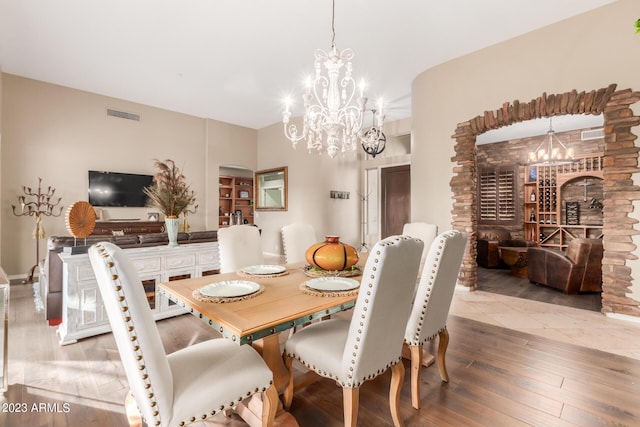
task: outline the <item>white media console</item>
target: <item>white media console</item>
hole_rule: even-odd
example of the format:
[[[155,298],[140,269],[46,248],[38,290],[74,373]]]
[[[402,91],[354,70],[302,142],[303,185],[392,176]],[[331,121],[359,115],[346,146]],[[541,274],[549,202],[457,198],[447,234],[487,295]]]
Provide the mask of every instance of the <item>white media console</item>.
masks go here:
[[[211,275],[220,271],[218,242],[185,244],[177,247],[158,246],[124,249],[137,268],[148,299],[156,320],[162,319],[185,313],[184,309],[171,302],[163,295],[156,292],[157,285],[162,282]],[[88,254],[75,254],[61,253],[59,255],[63,262],[63,303],[62,322],[58,328],[59,341],[61,345],[72,344],[79,339],[107,332],[111,330]]]

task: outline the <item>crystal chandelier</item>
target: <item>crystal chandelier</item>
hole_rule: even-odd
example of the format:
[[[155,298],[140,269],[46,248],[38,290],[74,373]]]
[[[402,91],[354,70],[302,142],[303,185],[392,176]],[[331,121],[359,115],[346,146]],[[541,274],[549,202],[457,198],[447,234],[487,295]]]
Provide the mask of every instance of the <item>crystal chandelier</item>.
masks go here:
[[[547,136],[534,151],[528,153],[528,166],[554,166],[570,164],[576,161],[573,156],[573,150],[566,147],[555,134],[552,127],[552,119],[549,117],[549,129],[547,133]],[[554,148],[554,140],[557,145]]]
[[[339,152],[356,151],[358,139],[362,137],[361,131],[367,99],[364,95],[364,83],[359,84],[359,96],[356,100],[356,83],[352,76],[352,61],[354,54],[353,49],[338,50],[335,45],[335,0],[332,10],[332,29],[331,48],[329,52],[319,49],[315,50],[315,79],[308,78],[306,84],[306,91],[303,97],[304,105],[303,128],[301,133],[296,125],[288,123],[291,117],[290,106],[290,99],[286,101],[283,116],[284,134],[292,142],[294,149],[299,141],[306,139],[308,151],[315,150],[320,154],[323,149],[325,134],[328,155],[332,158]]]
[[[386,142],[386,137],[382,130],[384,117],[381,113],[376,114],[376,109],[371,109],[375,121],[377,120],[377,125],[374,123],[370,129],[365,132],[361,139],[361,143],[363,150],[374,158],[385,150]],[[382,109],[382,103],[379,104],[380,112]]]

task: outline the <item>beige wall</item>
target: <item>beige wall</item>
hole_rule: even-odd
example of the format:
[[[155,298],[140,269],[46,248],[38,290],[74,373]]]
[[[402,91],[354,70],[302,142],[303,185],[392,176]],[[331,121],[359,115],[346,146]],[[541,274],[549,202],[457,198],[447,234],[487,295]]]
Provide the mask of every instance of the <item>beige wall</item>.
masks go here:
[[[516,100],[530,101],[544,93],[564,93],[573,89],[589,91],[617,83],[619,89],[629,88],[640,90],[640,35],[634,34],[633,24],[639,12],[636,0],[622,0],[613,4],[457,59],[425,71],[414,80],[412,88],[413,134],[412,203],[412,217],[432,217],[441,229],[451,228],[451,192],[448,184],[452,176],[453,134],[457,124],[481,114],[486,110],[497,110],[504,102]],[[640,264],[633,262],[634,276],[640,278]],[[636,285],[633,292],[640,293],[640,287]]]
[[[206,219],[206,229],[218,229],[219,200],[218,181],[220,167],[227,166],[239,167],[255,171],[257,166],[257,130],[237,126],[214,120],[206,119],[206,126],[206,163],[206,194],[211,196],[206,199],[207,210]]]
[[[6,74],[2,74],[2,107],[1,186],[2,208],[0,225],[3,231],[1,238],[2,257],[1,264],[9,275],[24,275],[35,262],[35,244],[31,236],[34,225],[33,220],[23,217],[15,217],[11,212],[11,205],[16,203],[22,185],[36,186],[38,177],[42,177],[44,186],[55,186],[65,208],[76,200],[87,200],[87,173],[88,169],[136,173],[154,173],[153,159],[172,159],[183,168],[188,181],[195,192],[200,206],[197,214],[188,217],[192,230],[217,229],[217,164],[246,163],[247,167],[254,168],[256,163],[256,131],[215,121],[177,113]],[[135,218],[146,219],[146,213],[154,208],[109,208],[104,210],[107,218]],[[45,218],[44,223],[47,235],[69,235],[65,228],[63,215],[57,218]],[[110,117],[105,114],[108,107],[141,115],[139,122]],[[44,253],[45,243],[41,242],[41,257]]]
[[[307,222],[315,227],[318,239],[328,234],[340,235],[343,241],[358,247],[360,242],[360,205],[358,193],[363,168],[409,162],[408,155],[390,156],[394,147],[374,162],[360,161],[361,155],[350,154],[331,159],[327,156],[310,155],[303,146],[295,150],[282,134],[282,124],[277,124],[258,131],[209,119],[204,119],[32,80],[8,74],[2,74],[4,114],[2,124],[4,143],[1,151],[2,207],[0,224],[7,232],[1,235],[2,264],[11,276],[24,275],[35,262],[35,243],[31,236],[34,225],[31,219],[12,216],[10,205],[16,202],[22,185],[36,186],[38,177],[42,177],[44,185],[55,186],[65,207],[77,200],[86,200],[88,169],[138,173],[153,173],[153,160],[171,158],[183,167],[188,180],[197,194],[198,212],[188,218],[192,230],[217,229],[219,167],[232,166],[255,170],[287,165],[289,169],[289,212],[259,212],[255,219],[263,232],[263,250],[268,253],[282,254],[280,230],[283,225],[293,222]],[[145,218],[150,208],[109,208],[103,210],[107,219],[122,218]],[[47,235],[68,235],[64,225],[64,210],[62,216],[43,220]],[[142,115],[138,122],[105,116],[107,107]],[[390,124],[386,134],[409,132],[410,120]],[[329,198],[330,190],[349,191],[350,200],[338,200]],[[40,244],[42,259],[46,245],[43,240]]]
[[[342,241],[358,248],[361,243],[360,195],[365,170],[411,163],[411,155],[398,141],[397,136],[410,134],[411,120],[407,119],[386,123],[384,129],[388,142],[385,152],[375,158],[365,158],[364,152],[360,148],[354,153],[340,153],[333,159],[329,158],[325,150],[321,156],[315,153],[309,153],[304,141],[299,142],[297,148],[293,149],[290,141],[284,137],[282,124],[278,123],[258,131],[258,169],[266,169],[288,165],[289,200],[289,210],[285,212],[258,212],[255,220],[262,230],[263,249],[266,253],[283,254],[280,229],[285,225],[292,223],[306,223],[314,226],[317,240],[323,240],[325,235],[339,235]],[[350,199],[333,199],[329,197],[331,190],[350,192]],[[300,118],[296,118],[297,124],[301,127]],[[376,241],[368,241],[370,248]]]
[[[499,109],[504,102],[518,100],[528,101],[542,94],[566,92],[573,89],[589,91],[617,83],[619,88],[639,89],[640,83],[640,35],[634,35],[633,23],[638,12],[637,5],[633,0],[622,0],[613,4],[474,53],[425,71],[414,80],[412,88],[413,134],[413,150],[414,164],[412,181],[428,188],[425,194],[412,196],[413,215],[431,214],[440,227],[451,227],[451,205],[441,203],[451,198],[451,192],[447,184],[452,176],[453,134],[457,124],[490,110]]]
[[[268,253],[282,254],[281,234],[280,230],[282,226],[292,223],[306,223],[312,225],[315,229],[317,239],[321,240],[328,234],[341,236],[341,241],[359,247],[359,208],[358,193],[359,185],[358,158],[354,153],[340,154],[331,160],[325,151],[322,156],[308,153],[304,142],[300,142],[295,150],[283,134],[283,125],[279,123],[258,131],[258,169],[266,169],[288,165],[288,212],[258,212],[254,220],[262,230],[263,250]],[[329,195],[331,190],[346,191],[351,192],[348,200],[331,199]]]
[[[0,63],[0,167],[2,164],[2,127],[1,125],[3,121],[2,118],[2,107],[3,103],[2,90],[2,68]],[[4,210],[0,208],[0,268],[2,268],[2,253],[1,236],[3,235],[2,230],[2,221]],[[2,175],[0,172],[0,190],[2,187]]]

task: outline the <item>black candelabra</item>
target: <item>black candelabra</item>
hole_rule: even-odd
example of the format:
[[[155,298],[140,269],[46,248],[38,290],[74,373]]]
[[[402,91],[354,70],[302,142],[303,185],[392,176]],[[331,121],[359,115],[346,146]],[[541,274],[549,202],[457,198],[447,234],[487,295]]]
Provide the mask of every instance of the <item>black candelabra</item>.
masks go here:
[[[12,205],[13,214],[17,216],[29,216],[35,218],[35,228],[33,237],[36,241],[36,264],[31,268],[27,277],[22,283],[32,283],[34,274],[39,262],[39,239],[45,237],[44,228],[41,223],[43,217],[48,217],[50,216],[57,217],[61,215],[63,207],[58,205],[62,199],[58,196],[57,200],[52,200],[56,189],[49,186],[43,193],[41,183],[42,179],[38,177],[38,187],[36,193],[30,187],[22,186],[23,195],[18,196],[20,208]]]

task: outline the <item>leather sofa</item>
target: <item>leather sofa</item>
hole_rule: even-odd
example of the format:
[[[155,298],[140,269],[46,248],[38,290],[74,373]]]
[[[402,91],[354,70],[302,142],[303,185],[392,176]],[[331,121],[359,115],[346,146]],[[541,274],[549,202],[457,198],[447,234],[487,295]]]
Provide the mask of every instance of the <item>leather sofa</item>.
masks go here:
[[[528,275],[530,282],[556,288],[567,294],[576,294],[580,292],[600,292],[602,288],[602,269],[603,247],[602,240],[598,239],[576,238],[569,242],[565,253],[547,248],[529,247],[527,253]]]
[[[63,295],[62,289],[63,277],[62,260],[57,256],[66,248],[76,248],[80,251],[86,251],[87,247],[102,241],[109,241],[123,248],[131,248],[168,245],[168,238],[166,233],[151,233],[147,234],[115,236],[105,235],[90,236],[85,239],[77,239],[71,236],[52,236],[47,239],[47,250],[45,258],[40,267],[40,294],[45,308],[45,316],[51,326],[59,323],[62,315]],[[198,231],[178,234],[178,243],[183,244],[207,242],[217,242],[217,230],[212,231]]]
[[[477,256],[476,260],[478,265],[485,268],[509,268],[502,260],[500,255],[499,246],[505,246],[520,247],[535,246],[535,242],[513,239],[510,232],[503,228],[496,227],[492,228],[479,228],[477,232]]]

